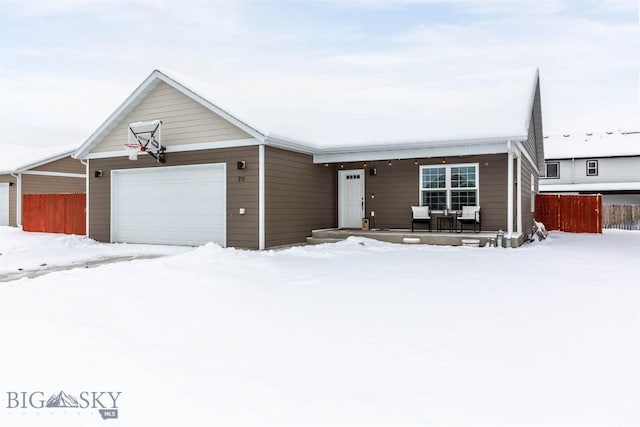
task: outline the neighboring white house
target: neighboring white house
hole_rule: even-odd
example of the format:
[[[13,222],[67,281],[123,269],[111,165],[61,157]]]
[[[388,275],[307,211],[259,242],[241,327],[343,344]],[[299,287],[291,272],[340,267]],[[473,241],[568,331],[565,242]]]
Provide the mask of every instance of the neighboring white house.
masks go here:
[[[545,171],[541,171],[540,193],[595,194],[603,194],[603,204],[640,205],[640,131],[618,131],[594,133],[584,133],[544,136],[545,156]]]

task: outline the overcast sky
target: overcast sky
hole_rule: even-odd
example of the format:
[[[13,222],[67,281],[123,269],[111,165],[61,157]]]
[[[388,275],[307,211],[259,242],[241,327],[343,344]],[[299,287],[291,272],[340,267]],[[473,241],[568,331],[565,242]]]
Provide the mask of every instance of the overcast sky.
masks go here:
[[[540,68],[544,133],[640,128],[640,36],[637,0],[313,0],[309,1],[277,0],[215,0],[205,1],[169,0],[57,0],[53,1],[1,0],[0,70],[0,144],[6,148],[9,144],[62,149],[81,145],[155,67],[166,67],[234,90],[247,103],[251,98],[295,111],[295,99],[332,103],[341,112],[340,96],[354,86],[392,105],[411,105],[413,90],[453,70],[505,70],[536,66]],[[380,107],[372,101],[371,111]]]

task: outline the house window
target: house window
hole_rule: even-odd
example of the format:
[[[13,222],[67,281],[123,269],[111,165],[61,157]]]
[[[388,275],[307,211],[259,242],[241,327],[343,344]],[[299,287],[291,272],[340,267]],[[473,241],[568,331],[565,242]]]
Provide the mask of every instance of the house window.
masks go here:
[[[587,160],[586,163],[586,175],[589,176],[597,176],[598,174],[598,161],[596,160]]]
[[[546,178],[559,178],[560,174],[560,166],[559,162],[547,162],[545,163],[546,175],[545,173]]]
[[[533,174],[531,174],[530,187],[530,210],[531,212],[535,212],[535,195],[536,197],[535,190],[535,183],[534,179],[535,179]]]
[[[440,211],[447,207],[453,210],[461,210],[463,206],[473,206],[478,205],[478,190],[479,186],[478,171],[478,164],[463,164],[459,165],[447,165],[421,166],[420,171],[420,180],[421,202],[422,206],[429,206],[432,211]]]

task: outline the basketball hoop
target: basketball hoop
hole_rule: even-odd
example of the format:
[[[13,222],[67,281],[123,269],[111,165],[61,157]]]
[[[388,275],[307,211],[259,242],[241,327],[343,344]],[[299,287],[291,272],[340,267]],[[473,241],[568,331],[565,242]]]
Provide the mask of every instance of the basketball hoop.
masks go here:
[[[128,153],[128,156],[129,160],[137,160],[138,156],[139,153],[145,151],[144,146],[141,145],[136,143],[125,143],[123,145],[125,149]]]
[[[129,158],[135,160],[140,152],[145,152],[155,159],[160,163],[165,163],[165,156],[166,148],[162,144],[162,120],[153,120],[144,122],[137,122],[129,124],[128,141],[125,147],[129,152]],[[131,148],[126,147],[131,145]]]

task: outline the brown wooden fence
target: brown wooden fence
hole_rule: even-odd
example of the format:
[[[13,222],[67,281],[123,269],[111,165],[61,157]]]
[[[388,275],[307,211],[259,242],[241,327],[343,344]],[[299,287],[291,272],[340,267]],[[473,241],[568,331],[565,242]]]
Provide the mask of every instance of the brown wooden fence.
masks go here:
[[[569,232],[586,233],[602,233],[602,195],[582,195],[538,194],[536,197],[536,220],[545,224],[546,230],[557,230]]]
[[[640,230],[640,206],[634,205],[603,205],[603,228],[610,228],[632,230]]]
[[[23,195],[22,206],[22,225],[24,231],[58,233],[84,235],[86,231],[86,218],[85,213],[86,193],[69,193],[67,194],[31,194]]]

